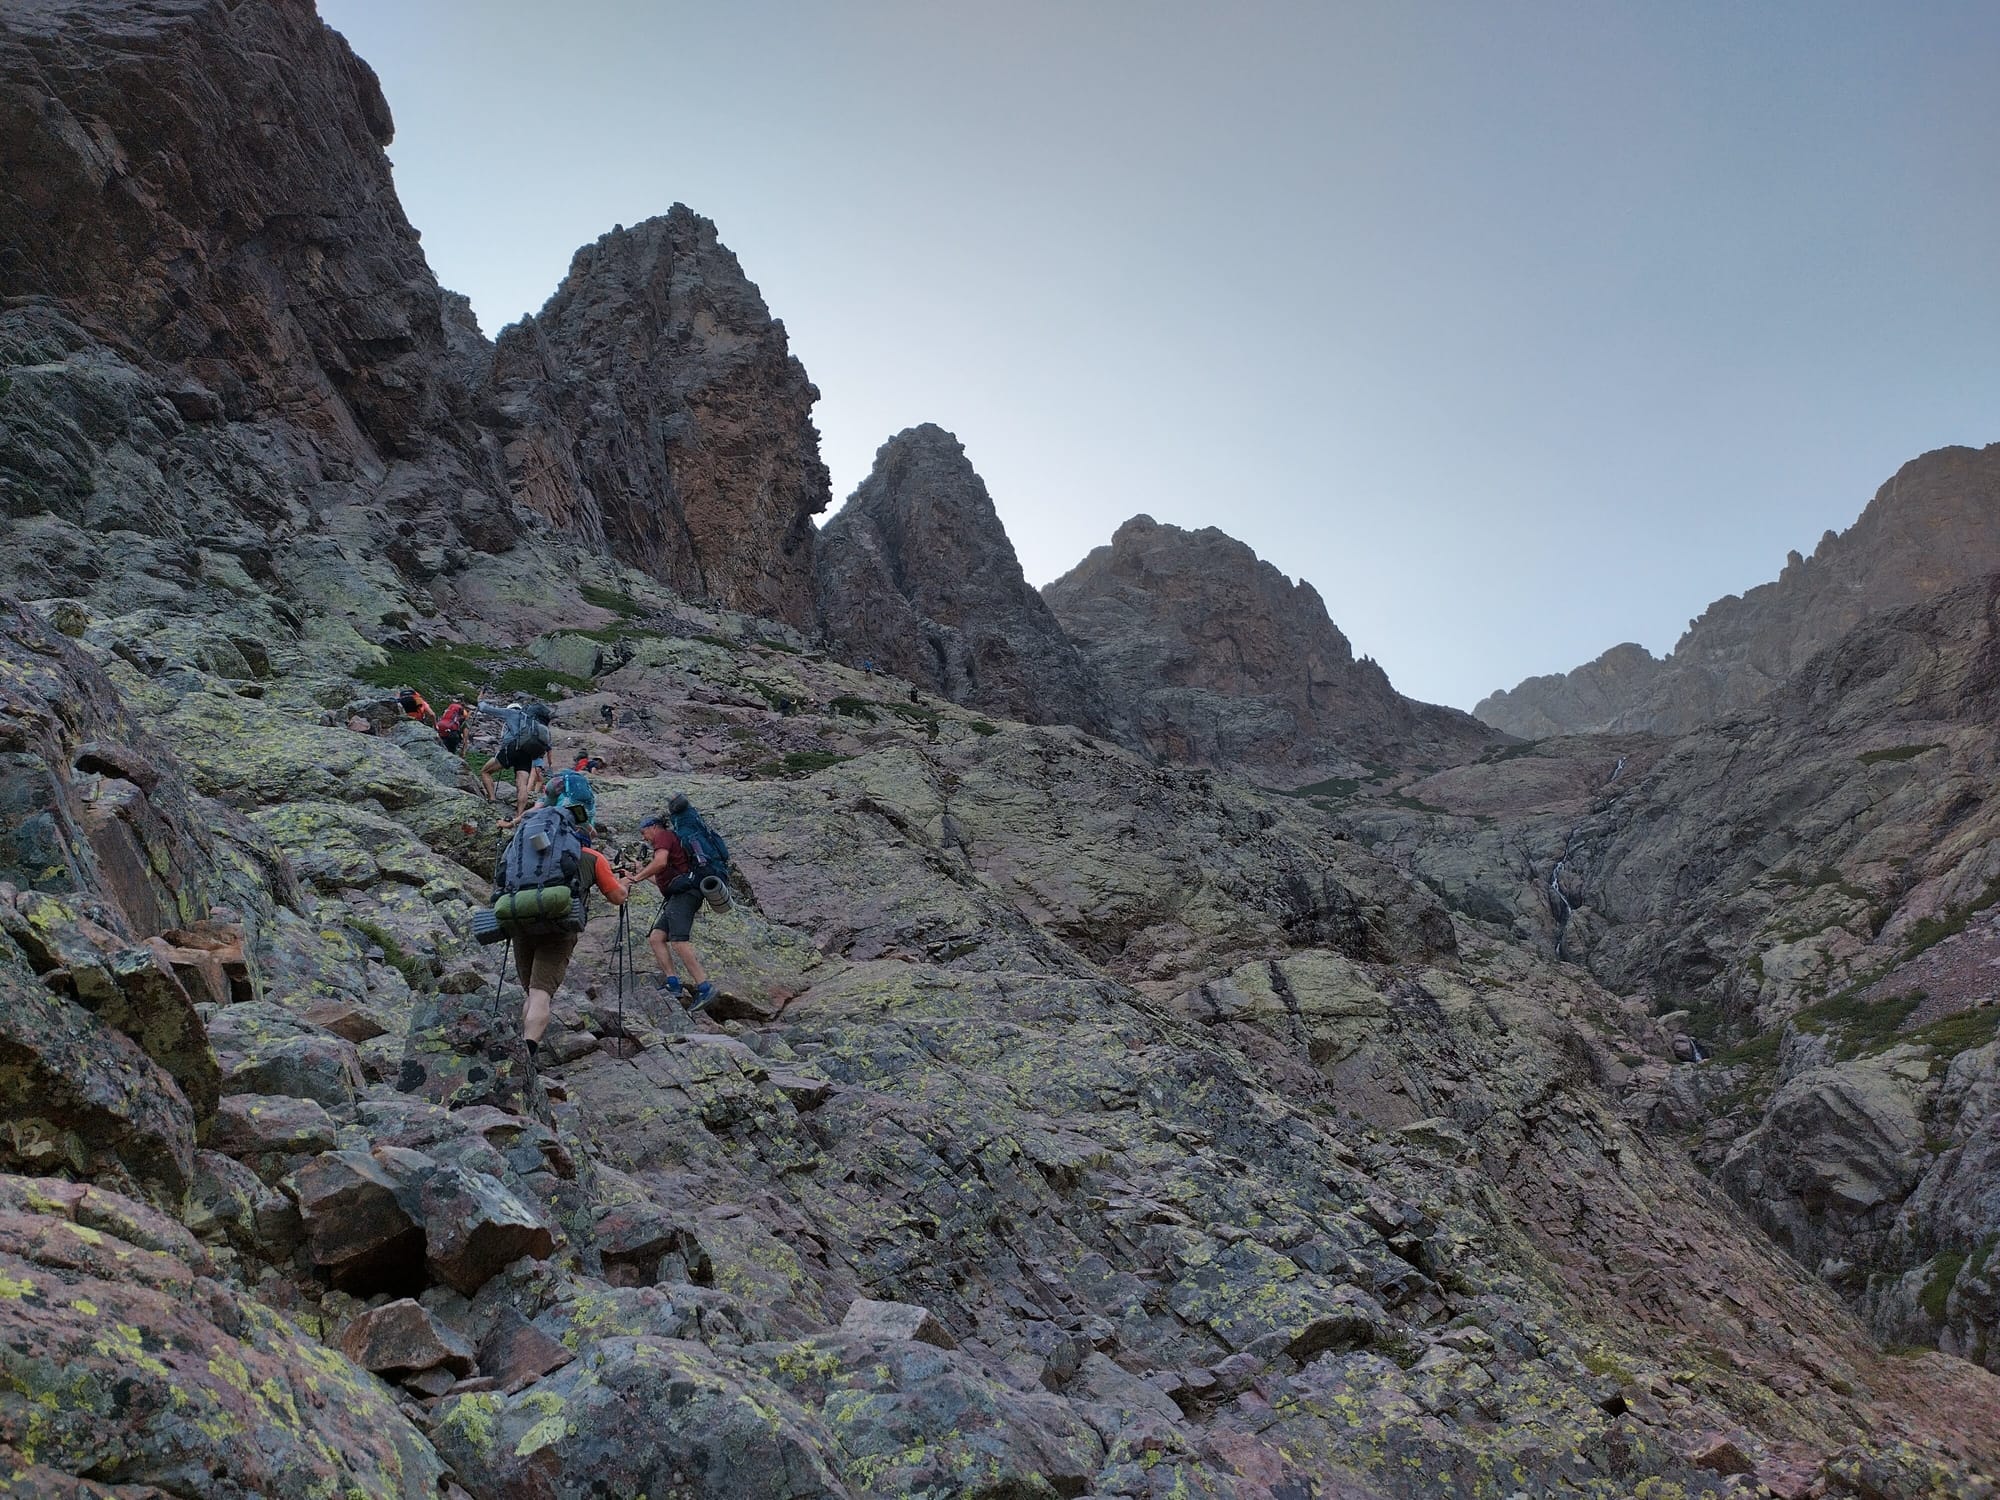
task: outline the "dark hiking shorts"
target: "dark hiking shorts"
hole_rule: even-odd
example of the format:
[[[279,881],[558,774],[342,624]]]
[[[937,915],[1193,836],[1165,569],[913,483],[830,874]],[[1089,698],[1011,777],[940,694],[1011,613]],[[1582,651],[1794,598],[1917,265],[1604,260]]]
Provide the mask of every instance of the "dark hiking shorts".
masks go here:
[[[464,729],[442,730],[439,735],[441,743],[450,751],[455,754],[460,752],[464,738]]]
[[[540,757],[530,746],[517,747],[509,754],[496,754],[495,758],[504,769],[517,773],[526,773],[531,771]]]
[[[517,977],[524,988],[553,992],[562,982],[580,936],[576,933],[556,933],[546,935],[517,937],[513,940]]]
[[[653,926],[653,930],[664,933],[669,942],[683,943],[690,941],[693,923],[702,901],[700,889],[691,889],[664,898],[660,913]]]

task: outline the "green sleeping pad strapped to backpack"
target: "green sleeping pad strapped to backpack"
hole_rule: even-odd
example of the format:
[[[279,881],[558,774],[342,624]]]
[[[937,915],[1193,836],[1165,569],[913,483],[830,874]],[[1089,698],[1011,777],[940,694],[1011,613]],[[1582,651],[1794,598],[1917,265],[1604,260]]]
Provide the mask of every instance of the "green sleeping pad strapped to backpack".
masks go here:
[[[503,924],[515,925],[565,919],[570,916],[575,897],[571,888],[565,884],[503,894],[493,902],[494,915]]]
[[[544,806],[532,809],[521,821],[495,867],[495,896],[488,918],[475,921],[475,938],[484,943],[509,938],[582,931],[587,919],[582,845],[570,809]]]

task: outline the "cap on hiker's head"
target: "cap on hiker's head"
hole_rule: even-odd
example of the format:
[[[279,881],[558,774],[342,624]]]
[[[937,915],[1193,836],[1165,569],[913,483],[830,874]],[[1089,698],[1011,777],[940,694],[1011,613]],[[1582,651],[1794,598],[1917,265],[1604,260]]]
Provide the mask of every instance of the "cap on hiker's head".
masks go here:
[[[647,828],[665,826],[665,820],[658,815],[650,815],[640,822],[639,827],[642,831]]]
[[[508,703],[506,706],[509,711],[519,711],[521,707],[520,703],[518,701]]]

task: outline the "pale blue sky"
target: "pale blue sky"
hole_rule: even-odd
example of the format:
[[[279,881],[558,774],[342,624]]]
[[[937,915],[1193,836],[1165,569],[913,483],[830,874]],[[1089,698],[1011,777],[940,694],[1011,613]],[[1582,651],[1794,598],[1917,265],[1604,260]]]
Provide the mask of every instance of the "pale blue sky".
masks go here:
[[[1534,3],[1186,4],[1170,0],[671,4],[613,0],[321,0],[322,12],[378,70],[395,114],[397,184],[442,282],[469,295],[488,333],[543,303],[580,244],[681,201],[717,221],[824,395],[817,412],[839,505],[891,432],[927,420],[957,431],[984,476],[1033,582],[1058,576],[1132,513],[1227,530],[1324,593],[1336,622],[1409,693],[1462,706],[1529,673],[1565,669],[1626,638],[1663,651],[1709,599],[1774,577],[1787,550],[1847,524],[1897,465],[1931,446],[2000,441],[2000,6],[1539,0]]]

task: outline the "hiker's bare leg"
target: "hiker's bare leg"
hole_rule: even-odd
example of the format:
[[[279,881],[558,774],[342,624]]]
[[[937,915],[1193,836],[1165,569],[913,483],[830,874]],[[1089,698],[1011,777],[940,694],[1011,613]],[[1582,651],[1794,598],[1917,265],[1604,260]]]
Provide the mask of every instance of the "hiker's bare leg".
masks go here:
[[[523,1011],[523,1035],[525,1040],[539,1043],[548,1026],[552,998],[548,990],[528,989]]]
[[[533,792],[533,780],[531,775],[517,772],[515,778],[517,809],[517,819],[526,814]]]
[[[694,984],[698,986],[707,981],[707,975],[703,966],[699,960],[691,943],[685,942],[677,942],[670,945],[673,956],[680,964]]]
[[[648,943],[661,973],[670,976],[676,973],[669,943],[664,933],[656,928],[649,933]]]
[[[500,763],[497,759],[490,759],[481,770],[480,775],[486,798],[490,803],[496,799],[495,775]]]

